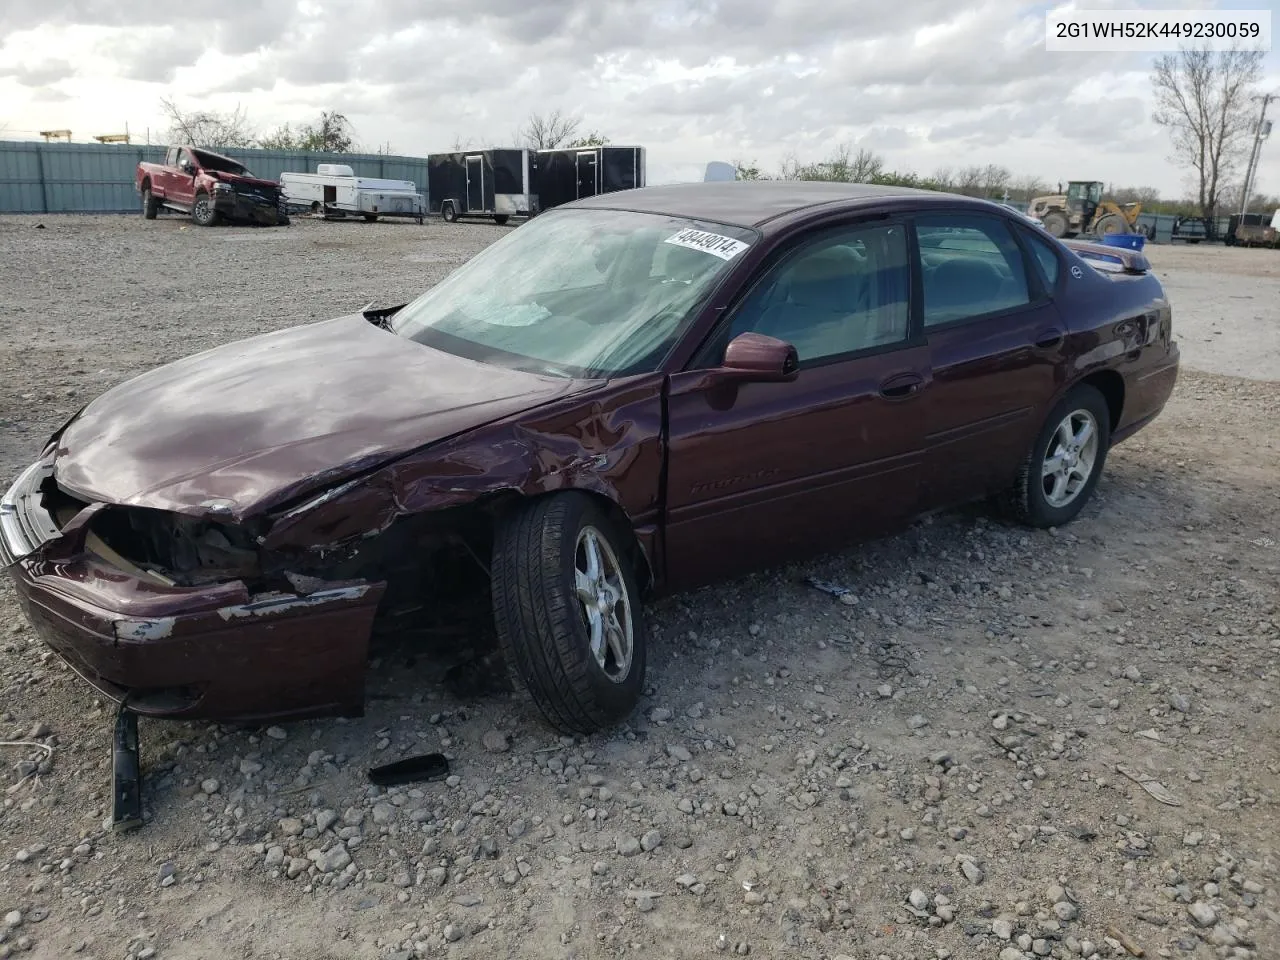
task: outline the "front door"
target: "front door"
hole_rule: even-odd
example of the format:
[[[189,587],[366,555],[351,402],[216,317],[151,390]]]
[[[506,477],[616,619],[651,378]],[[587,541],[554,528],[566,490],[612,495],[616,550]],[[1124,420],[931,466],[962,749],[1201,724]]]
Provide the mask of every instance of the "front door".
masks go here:
[[[667,578],[674,588],[706,582],[709,572],[731,575],[794,557],[807,555],[894,527],[915,512],[923,441],[923,408],[929,389],[928,349],[912,329],[907,235],[904,224],[878,222],[837,227],[792,246],[765,272],[726,319],[691,368],[672,377],[668,405],[669,439],[665,529]],[[730,339],[748,330],[793,343],[800,358],[800,374],[788,383],[717,381],[714,372]]]
[[[194,203],[194,192],[195,174],[197,169],[195,159],[187,148],[180,148],[178,154],[178,165],[172,175],[167,188],[167,195],[169,199],[178,204],[189,208]]]
[[[485,210],[484,195],[484,169],[483,156],[466,157],[467,194],[466,199],[466,206],[468,212]]]
[[[1065,327],[1040,273],[1013,235],[1009,224],[1001,216],[965,213],[922,216],[915,220],[922,275],[924,332],[928,342],[934,383],[927,404],[925,495],[928,506],[942,506],[994,493],[1008,486],[1039,429],[1044,408],[1060,384]]]
[[[577,197],[580,198],[592,196],[599,192],[597,155],[595,151],[587,151],[576,154],[577,186]]]

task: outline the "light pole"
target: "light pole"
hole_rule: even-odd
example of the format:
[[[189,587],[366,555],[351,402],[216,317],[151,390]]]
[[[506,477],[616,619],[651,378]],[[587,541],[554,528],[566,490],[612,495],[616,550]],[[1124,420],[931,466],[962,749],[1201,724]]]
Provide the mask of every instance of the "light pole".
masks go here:
[[[1270,133],[1271,125],[1265,120],[1268,103],[1277,96],[1270,93],[1250,98],[1261,101],[1262,105],[1260,115],[1256,129],[1250,157],[1245,176],[1240,213],[1242,221],[1247,213],[1253,180],[1255,175],[1262,142]]]

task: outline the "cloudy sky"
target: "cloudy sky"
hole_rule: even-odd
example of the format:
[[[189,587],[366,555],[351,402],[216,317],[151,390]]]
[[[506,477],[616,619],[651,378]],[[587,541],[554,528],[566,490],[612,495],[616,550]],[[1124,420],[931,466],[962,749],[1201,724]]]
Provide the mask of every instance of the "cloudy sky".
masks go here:
[[[1156,186],[1170,196],[1185,193],[1185,175],[1169,161],[1168,135],[1150,121],[1150,55],[1045,52],[1045,11],[1061,5],[955,0],[250,0],[0,0],[0,137],[31,138],[41,129],[70,128],[77,139],[124,131],[162,139],[161,96],[191,107],[244,108],[259,131],[335,108],[351,117],[361,142],[413,155],[451,148],[456,141],[501,145],[531,112],[561,108],[617,142],[648,146],[650,182],[700,178],[706,160],[739,158],[772,170],[787,156],[818,160],[843,143],[874,148],[894,167],[924,172],[992,162],[1051,181],[1077,178]],[[1280,195],[1280,134],[1265,149],[1257,189]],[[1111,3],[1100,0],[1079,7],[1204,8],[1209,2]],[[1264,87],[1280,92],[1280,54],[1268,54]],[[1216,7],[1273,9],[1275,0],[1222,0]]]

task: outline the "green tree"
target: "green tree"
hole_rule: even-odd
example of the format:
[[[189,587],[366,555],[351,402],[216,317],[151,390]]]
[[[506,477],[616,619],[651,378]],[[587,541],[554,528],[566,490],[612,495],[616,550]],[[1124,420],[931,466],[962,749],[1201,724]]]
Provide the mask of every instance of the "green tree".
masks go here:
[[[611,140],[593,129],[586,135],[570,142],[565,145],[569,148],[583,148],[602,147],[610,144]]]
[[[301,125],[295,132],[287,122],[266,136],[259,138],[258,145],[266,149],[310,151],[317,152],[346,153],[353,152],[356,148],[352,127],[346,116],[336,111],[323,111],[315,122]]]

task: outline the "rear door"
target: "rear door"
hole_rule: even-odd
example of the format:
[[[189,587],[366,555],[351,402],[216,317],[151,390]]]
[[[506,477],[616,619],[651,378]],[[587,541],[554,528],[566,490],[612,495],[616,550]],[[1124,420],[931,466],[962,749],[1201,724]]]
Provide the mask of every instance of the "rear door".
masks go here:
[[[690,368],[671,377],[668,409],[669,436],[665,534],[667,575],[671,586],[686,586],[806,555],[892,527],[915,511],[929,379],[928,350],[911,324],[909,246],[904,222],[851,223],[799,241],[767,266],[737,306],[733,307]],[[714,377],[729,340],[745,332],[762,333],[795,345],[801,362],[797,378],[788,382],[727,382]]]
[[[465,158],[466,170],[466,207],[468,212],[475,211],[483,211],[485,207],[484,172],[484,156],[469,156]]]
[[[1065,326],[1040,274],[1004,217],[994,214],[960,212],[917,216],[914,225],[922,283],[922,319],[934,378],[926,408],[924,500],[928,506],[942,506],[979,497],[1007,487],[1039,429],[1043,408],[1065,377]]]
[[[581,151],[576,156],[577,198],[593,196],[599,192],[597,151]]]
[[[152,187],[154,193],[158,196],[168,199],[172,197],[172,192],[178,171],[177,167],[179,152],[179,148],[175,146],[168,148],[162,165],[153,172],[152,178],[153,182]]]

